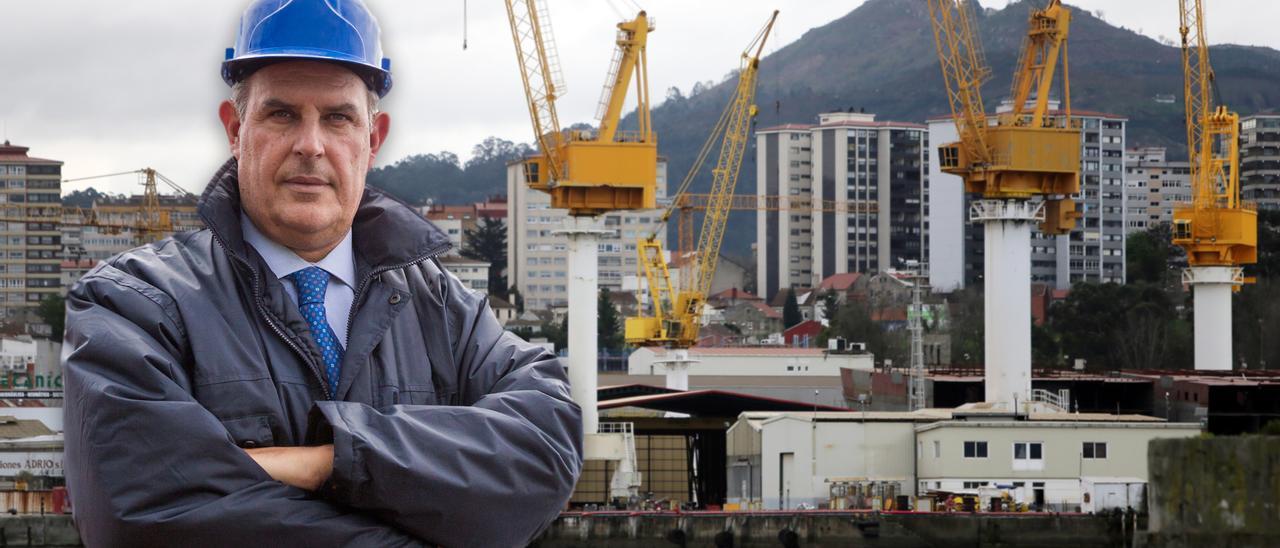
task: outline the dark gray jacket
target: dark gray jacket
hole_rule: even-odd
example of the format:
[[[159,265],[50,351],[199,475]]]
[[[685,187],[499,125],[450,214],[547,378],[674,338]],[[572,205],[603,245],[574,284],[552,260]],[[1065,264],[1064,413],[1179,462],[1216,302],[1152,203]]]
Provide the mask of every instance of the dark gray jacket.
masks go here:
[[[467,290],[432,257],[448,249],[448,237],[404,205],[372,189],[366,191],[352,227],[358,283],[337,395],[330,394],[322,378],[322,358],[300,313],[260,257],[241,240],[236,162],[224,164],[201,198],[199,211],[208,228],[128,251],[95,267],[69,292],[64,346],[66,473],[77,525],[87,545],[396,546],[426,542],[454,546],[525,546],[566,505],[581,467],[581,421],[560,360],[502,330],[483,295]],[[330,443],[336,448],[333,477],[317,494],[275,482],[241,448]]]

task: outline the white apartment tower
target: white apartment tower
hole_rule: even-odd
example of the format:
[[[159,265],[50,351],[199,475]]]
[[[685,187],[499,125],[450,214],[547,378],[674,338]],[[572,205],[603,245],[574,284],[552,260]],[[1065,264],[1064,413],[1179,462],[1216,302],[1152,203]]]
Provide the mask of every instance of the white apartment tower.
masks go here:
[[[61,219],[61,161],[36,158],[28,155],[28,147],[12,145],[7,139],[0,148],[0,216],[9,219],[23,219],[31,222],[0,221],[0,319],[19,322],[39,321],[34,312],[44,298],[59,294],[61,287],[61,247],[59,227]]]
[[[1044,235],[1036,228],[1032,229],[1031,282],[1066,289],[1078,281],[1125,283],[1126,194],[1125,163],[1127,118],[1113,114],[1073,109],[1072,116],[1082,127],[1080,193],[1073,197],[1082,216],[1069,234],[1053,236]],[[969,197],[963,192],[963,184],[958,176],[943,173],[934,165],[931,174],[933,191],[930,210],[932,233],[930,252],[930,285],[938,290],[948,291],[982,283],[984,264],[983,227],[968,222]],[[928,122],[929,142],[941,144],[956,141],[955,123],[950,116],[931,118]],[[1007,101],[998,112],[1009,108]],[[1051,108],[1057,109],[1056,101],[1051,101]]]
[[[816,287],[825,277],[844,272],[874,273],[903,266],[906,260],[918,261],[928,257],[928,170],[929,159],[927,127],[917,124],[876,120],[874,114],[838,112],[820,114],[817,125],[789,124],[757,130],[757,195],[809,198],[826,208],[822,212],[797,209],[757,212],[757,286],[766,298],[787,287]]]
[[[549,194],[527,188],[522,162],[514,161],[507,164],[508,221],[507,226],[508,282],[520,292],[526,310],[544,310],[567,307],[568,298],[567,238],[554,233],[564,226],[567,210],[551,208]],[[624,279],[637,275],[637,241],[653,229],[662,212],[656,209],[617,212],[604,215],[601,225],[612,233],[601,238],[599,245],[599,287],[615,292],[622,291]],[[658,162],[656,195],[660,203],[665,203],[667,180],[665,159]],[[658,238],[665,243],[666,229],[658,226]]]
[[[1167,160],[1165,147],[1148,147],[1127,150],[1125,160],[1125,168],[1127,192],[1125,226],[1128,233],[1142,231],[1163,223],[1171,223],[1173,208],[1180,203],[1189,203],[1191,199],[1191,181],[1188,161],[1172,162]]]

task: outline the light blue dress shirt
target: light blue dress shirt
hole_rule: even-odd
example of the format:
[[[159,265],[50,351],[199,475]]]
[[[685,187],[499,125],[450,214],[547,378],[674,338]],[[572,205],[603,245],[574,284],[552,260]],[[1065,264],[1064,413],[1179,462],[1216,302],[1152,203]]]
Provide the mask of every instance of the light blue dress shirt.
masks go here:
[[[325,293],[325,305],[326,319],[345,350],[347,345],[348,323],[354,296],[355,274],[355,264],[352,246],[352,235],[350,229],[342,240],[325,258],[315,263],[308,262],[286,247],[271,240],[261,233],[245,213],[241,210],[240,221],[244,241],[258,252],[281,283],[296,308],[298,300],[297,291],[291,280],[285,280],[290,274],[311,266],[322,268],[331,275]]]

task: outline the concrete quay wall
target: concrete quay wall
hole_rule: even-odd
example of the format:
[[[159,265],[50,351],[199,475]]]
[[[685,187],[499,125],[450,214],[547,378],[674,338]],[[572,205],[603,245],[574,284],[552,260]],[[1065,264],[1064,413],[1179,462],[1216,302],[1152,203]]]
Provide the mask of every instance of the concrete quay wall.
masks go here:
[[[1075,514],[928,513],[814,510],[810,511],[746,512],[599,512],[562,514],[534,546],[541,548],[574,548],[581,547],[620,548],[663,546],[764,547],[809,547],[822,548],[870,546],[900,548],[998,546],[1032,546],[1037,548],[1095,546],[1130,547],[1134,534],[1134,517]]]

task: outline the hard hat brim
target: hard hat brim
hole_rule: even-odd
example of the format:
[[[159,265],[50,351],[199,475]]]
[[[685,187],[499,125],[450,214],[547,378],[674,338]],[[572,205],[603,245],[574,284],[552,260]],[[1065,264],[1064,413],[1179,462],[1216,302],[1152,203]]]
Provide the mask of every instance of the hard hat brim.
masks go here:
[[[341,53],[328,50],[311,50],[283,49],[279,51],[264,51],[227,60],[222,63],[221,74],[224,81],[230,85],[243,81],[259,69],[271,64],[290,61],[316,61],[336,64],[350,70],[363,80],[368,88],[382,98],[389,92],[392,86],[392,77],[390,71],[369,65],[362,60]],[[384,63],[390,62],[384,59]]]

